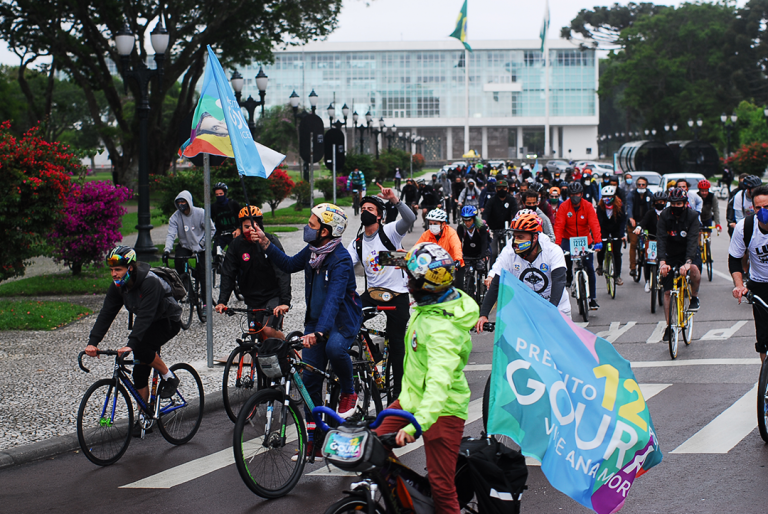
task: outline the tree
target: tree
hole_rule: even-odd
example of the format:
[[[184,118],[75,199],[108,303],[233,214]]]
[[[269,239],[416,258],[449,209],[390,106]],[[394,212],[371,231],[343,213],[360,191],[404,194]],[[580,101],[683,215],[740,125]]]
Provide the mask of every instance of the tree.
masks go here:
[[[345,158],[344,173],[347,175],[351,174],[355,169],[359,169],[365,175],[367,180],[372,176],[374,169],[374,158],[369,154],[361,154],[353,152],[349,152]]]
[[[295,185],[293,181],[281,166],[274,170],[267,181],[270,193],[270,196],[267,201],[270,207],[272,216],[274,217],[276,208],[284,199],[288,197]]]
[[[615,3],[610,7],[597,6],[591,11],[583,8],[571,22],[570,26],[561,28],[561,37],[569,41],[577,40],[582,48],[591,47],[614,47],[620,44],[620,37],[621,31],[632,26],[641,17],[660,13],[668,7],[647,3],[638,3],[631,2],[625,6]]]
[[[64,0],[9,0],[0,4],[0,36],[19,57],[21,74],[43,57],[52,59],[48,72],[52,78],[58,70],[65,73],[84,91],[90,115],[117,171],[120,183],[134,186],[137,176],[138,122],[115,83],[110,65],[121,61],[111,39],[127,22],[141,44],[135,45],[130,61],[135,64],[149,61],[147,35],[161,17],[166,20],[170,39],[163,76],[155,79],[150,89],[149,140],[153,142],[149,147],[150,172],[162,174],[176,154],[179,128],[195,106],[195,87],[203,72],[209,44],[215,49],[224,67],[256,61],[272,62],[274,46],[299,44],[328,35],[336,26],[342,0],[242,0],[226,3],[201,0],[178,0],[166,3],[147,0],[83,0],[76,2]],[[112,130],[113,124],[101,118],[96,94],[101,90],[104,94],[118,130]],[[169,92],[178,81],[182,84],[171,116],[164,115],[162,107]],[[140,99],[140,87],[133,79],[126,82],[131,97]],[[44,102],[33,104],[43,106],[42,120],[50,111],[50,100],[46,92]]]
[[[264,115],[259,117],[255,125],[254,135],[254,139],[260,143],[274,150],[287,155],[290,150],[298,153],[298,141],[297,128],[294,122],[293,113],[291,106],[287,104],[285,105],[279,105],[265,110]]]
[[[742,101],[734,112],[738,118],[737,123],[733,130],[731,140],[731,149],[741,145],[748,145],[755,142],[768,142],[768,127],[763,107],[747,101]]]
[[[744,173],[761,177],[768,166],[768,143],[762,142],[753,142],[753,143],[743,146],[732,155],[724,160],[724,165],[732,170],[737,175]]]

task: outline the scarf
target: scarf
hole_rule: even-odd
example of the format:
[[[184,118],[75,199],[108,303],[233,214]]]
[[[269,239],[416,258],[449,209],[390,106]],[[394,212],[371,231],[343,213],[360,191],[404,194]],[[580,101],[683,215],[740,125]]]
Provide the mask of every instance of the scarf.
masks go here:
[[[317,248],[310,244],[309,247],[311,254],[309,263],[312,269],[318,269],[322,264],[327,254],[332,253],[341,242],[341,237],[333,239],[321,247]]]

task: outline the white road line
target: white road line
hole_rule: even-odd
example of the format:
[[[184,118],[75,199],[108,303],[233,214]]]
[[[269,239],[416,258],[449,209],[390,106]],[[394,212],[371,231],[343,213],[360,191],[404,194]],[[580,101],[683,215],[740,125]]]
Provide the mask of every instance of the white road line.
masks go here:
[[[611,322],[609,330],[598,332],[596,335],[599,337],[605,338],[608,342],[613,343],[622,335],[634,326],[636,325],[636,321],[629,321],[621,328],[621,322]]]
[[[665,321],[659,321],[654,329],[652,333],[646,341],[646,343],[651,344],[658,343],[662,341],[665,330],[667,325]]]
[[[747,321],[744,320],[736,322],[732,327],[723,329],[713,329],[707,332],[700,340],[726,340],[732,337],[742,327],[747,324]]]
[[[714,274],[732,283],[732,279],[731,275],[722,272],[718,270],[713,268],[713,274]]]
[[[752,389],[693,436],[671,452],[678,454],[726,454],[745,437],[751,433],[757,425],[755,410],[755,400],[758,387],[756,383]]]
[[[703,359],[656,361],[641,361],[631,362],[632,368],[678,367],[679,366],[719,365],[761,365],[760,358],[718,358],[716,359]],[[464,371],[491,371],[492,364],[477,364],[475,365],[466,365]]]

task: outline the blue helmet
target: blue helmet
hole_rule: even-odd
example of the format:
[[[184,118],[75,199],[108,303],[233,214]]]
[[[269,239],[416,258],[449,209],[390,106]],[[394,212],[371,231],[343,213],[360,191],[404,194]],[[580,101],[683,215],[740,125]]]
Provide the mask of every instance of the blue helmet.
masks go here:
[[[494,177],[489,177],[487,181],[487,184],[492,185],[490,184],[495,184],[497,183],[497,179]]]
[[[473,218],[477,216],[478,214],[478,209],[474,206],[466,206],[462,208],[461,213],[460,213],[462,218]]]

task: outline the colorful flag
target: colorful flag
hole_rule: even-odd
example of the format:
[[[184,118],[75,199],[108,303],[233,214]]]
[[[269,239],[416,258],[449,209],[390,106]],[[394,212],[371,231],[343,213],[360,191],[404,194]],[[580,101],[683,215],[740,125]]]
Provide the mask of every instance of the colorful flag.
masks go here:
[[[548,0],[547,0],[545,4],[545,13],[543,22],[542,27],[540,31],[541,47],[541,52],[543,53],[545,49],[545,42],[550,23],[550,13],[548,4]]]
[[[512,274],[504,271],[501,276],[489,403],[488,433],[507,435],[520,445],[522,453],[541,462],[543,472],[553,486],[585,506],[600,514],[614,513],[621,508],[635,479],[663,459],[648,408],[628,362],[605,340],[576,325],[556,308],[521,282]]]
[[[467,0],[465,1],[461,10],[458,17],[456,27],[452,34],[449,36],[460,40],[468,51],[472,52],[472,48],[470,46],[467,42]]]
[[[205,153],[235,158],[238,171],[241,175],[267,178],[278,165],[284,160],[285,156],[254,141],[247,123],[242,116],[242,112],[224,72],[214,52],[208,45],[208,59],[199,100],[193,118],[190,138],[181,148],[181,156],[192,157],[200,153]]]

